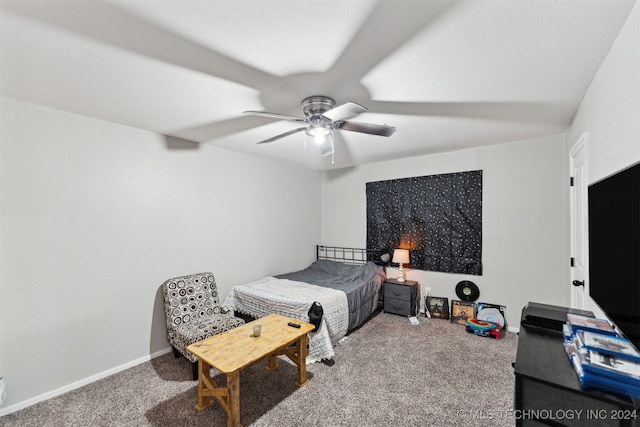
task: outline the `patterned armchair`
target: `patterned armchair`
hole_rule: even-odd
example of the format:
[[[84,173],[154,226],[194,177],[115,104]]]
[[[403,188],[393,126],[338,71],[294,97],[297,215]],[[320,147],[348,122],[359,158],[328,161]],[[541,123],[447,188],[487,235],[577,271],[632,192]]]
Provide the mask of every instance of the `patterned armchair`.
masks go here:
[[[197,364],[198,358],[185,349],[188,345],[244,324],[244,320],[230,315],[219,303],[219,298],[215,279],[212,273],[206,272],[191,275],[178,277],[167,280],[162,285],[165,307],[168,340],[172,347],[176,358],[183,354],[192,363],[193,377],[197,379]]]

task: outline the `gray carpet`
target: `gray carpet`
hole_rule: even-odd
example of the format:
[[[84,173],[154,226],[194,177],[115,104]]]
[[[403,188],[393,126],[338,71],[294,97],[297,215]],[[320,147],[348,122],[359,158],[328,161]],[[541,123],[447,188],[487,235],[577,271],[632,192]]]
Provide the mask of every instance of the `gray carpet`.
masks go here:
[[[241,422],[246,426],[481,426],[514,426],[514,420],[509,416],[513,406],[514,379],[509,366],[515,360],[516,336],[510,332],[502,339],[485,338],[466,333],[464,326],[433,319],[412,327],[404,317],[380,313],[336,347],[333,366],[319,363],[308,366],[309,384],[301,388],[295,387],[296,371],[294,365],[281,358],[279,371],[265,371],[266,360],[256,363],[241,373]],[[65,394],[0,418],[0,425],[7,426],[226,426],[226,415],[217,402],[203,411],[196,411],[197,383],[191,380],[191,366],[184,358],[175,359],[171,353]]]

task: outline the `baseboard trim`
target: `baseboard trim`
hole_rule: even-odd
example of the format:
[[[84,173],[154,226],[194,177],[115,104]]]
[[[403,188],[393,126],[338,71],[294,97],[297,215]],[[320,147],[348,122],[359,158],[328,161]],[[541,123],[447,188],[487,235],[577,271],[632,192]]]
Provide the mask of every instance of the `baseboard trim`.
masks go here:
[[[63,394],[119,372],[141,364],[168,353],[172,351],[171,346],[151,354],[115,367],[91,376],[50,391],[7,407],[0,410],[0,417],[19,410],[26,408],[35,404]]]

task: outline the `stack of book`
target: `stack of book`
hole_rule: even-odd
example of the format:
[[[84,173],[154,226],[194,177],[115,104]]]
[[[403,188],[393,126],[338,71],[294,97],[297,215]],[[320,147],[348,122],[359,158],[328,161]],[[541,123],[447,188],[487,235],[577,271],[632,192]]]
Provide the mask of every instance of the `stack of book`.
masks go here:
[[[567,322],[564,326],[564,333],[565,337],[564,346],[583,386],[627,396],[637,399],[640,399],[640,354],[629,340],[618,335],[612,324],[604,319],[599,319],[568,313]]]

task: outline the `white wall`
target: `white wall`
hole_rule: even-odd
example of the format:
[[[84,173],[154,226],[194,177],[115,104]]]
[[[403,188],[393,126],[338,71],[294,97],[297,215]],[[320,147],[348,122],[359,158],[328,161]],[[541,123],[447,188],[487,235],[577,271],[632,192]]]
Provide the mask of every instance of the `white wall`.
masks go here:
[[[186,142],[168,141],[160,135],[19,102],[2,99],[0,129],[0,195],[1,209],[0,236],[0,375],[5,377],[8,395],[2,409],[24,405],[74,383],[141,360],[168,348],[160,288],[161,283],[170,277],[204,271],[213,271],[223,298],[232,285],[258,279],[267,275],[304,267],[314,259],[320,226],[320,173],[271,161]]]
[[[483,276],[474,276],[413,270],[408,273],[408,279],[420,281],[423,296],[424,288],[430,286],[432,295],[456,299],[455,286],[460,280],[472,280],[480,289],[480,301],[507,305],[507,323],[513,328],[518,328],[521,308],[529,301],[563,305],[567,302],[568,259],[565,255],[567,246],[565,217],[566,213],[565,200],[568,194],[566,162],[564,156],[564,135],[549,137],[460,151],[386,162],[347,170],[331,171],[322,175],[322,243],[361,247],[366,244],[366,203],[365,186],[367,182],[417,176],[475,170],[483,170]],[[389,269],[389,276],[397,274]]]
[[[588,141],[585,148],[586,160],[587,182],[592,183],[640,161],[640,3],[636,3],[613,45],[586,93],[579,110],[567,135],[567,150],[576,143],[584,132],[588,132]],[[601,309],[588,297],[589,308],[598,315],[602,315]],[[588,278],[587,277],[585,286],[588,293]]]

